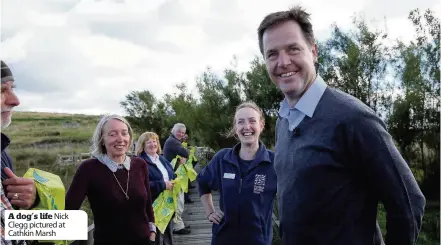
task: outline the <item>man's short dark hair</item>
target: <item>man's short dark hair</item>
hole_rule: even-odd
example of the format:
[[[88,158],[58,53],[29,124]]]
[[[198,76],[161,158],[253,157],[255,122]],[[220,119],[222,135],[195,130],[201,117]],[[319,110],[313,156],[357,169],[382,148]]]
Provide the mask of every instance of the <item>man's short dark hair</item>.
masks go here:
[[[263,45],[263,35],[266,30],[276,25],[285,21],[294,21],[299,24],[300,27],[307,42],[311,45],[315,45],[315,40],[311,22],[310,21],[310,14],[306,12],[303,8],[299,6],[295,6],[286,11],[275,12],[268,15],[264,18],[258,28],[258,33],[259,47],[262,54],[264,54]]]

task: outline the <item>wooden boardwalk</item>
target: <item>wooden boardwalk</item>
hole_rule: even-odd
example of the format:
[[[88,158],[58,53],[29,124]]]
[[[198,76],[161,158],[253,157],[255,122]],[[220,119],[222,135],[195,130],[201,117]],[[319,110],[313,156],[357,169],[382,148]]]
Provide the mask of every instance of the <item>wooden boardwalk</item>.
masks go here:
[[[195,181],[191,184],[197,188],[189,189],[190,198],[195,203],[189,204],[185,204],[183,216],[183,220],[186,225],[191,225],[191,233],[187,235],[180,235],[174,234],[173,237],[174,241],[174,245],[207,245],[211,244],[212,230],[212,223],[207,220],[203,206],[198,193],[197,186],[197,182]],[[219,210],[219,192],[213,192],[213,202],[216,210]],[[198,163],[195,167],[196,172],[199,173],[201,169],[201,167]]]
[[[183,217],[184,223],[191,226],[191,233],[187,235],[178,235],[174,234],[174,245],[193,245],[191,244],[200,245],[209,245],[211,242],[212,228],[212,224],[206,218],[202,203],[198,194],[197,188],[193,188],[195,189],[190,189],[190,198],[195,202],[191,204],[185,204],[185,207]],[[219,195],[217,192],[213,192],[213,202],[215,206],[216,210],[219,210]],[[193,182],[192,185],[197,186],[197,182]]]

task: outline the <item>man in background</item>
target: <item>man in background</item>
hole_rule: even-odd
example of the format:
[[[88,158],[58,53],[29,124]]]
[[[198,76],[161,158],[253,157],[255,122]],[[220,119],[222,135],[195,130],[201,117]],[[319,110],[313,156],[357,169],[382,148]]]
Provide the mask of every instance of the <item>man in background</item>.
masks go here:
[[[185,163],[189,156],[189,151],[183,147],[182,142],[181,142],[185,135],[186,131],[186,126],[182,123],[176,123],[173,127],[171,131],[172,134],[169,137],[164,143],[163,154],[166,159],[171,162],[176,156],[182,156],[181,161],[176,163],[174,170],[176,171],[180,164]],[[173,225],[173,234],[191,234],[190,226],[185,226],[182,216],[184,209],[185,203],[184,192],[180,192],[178,200],[178,205],[176,213],[176,220]]]

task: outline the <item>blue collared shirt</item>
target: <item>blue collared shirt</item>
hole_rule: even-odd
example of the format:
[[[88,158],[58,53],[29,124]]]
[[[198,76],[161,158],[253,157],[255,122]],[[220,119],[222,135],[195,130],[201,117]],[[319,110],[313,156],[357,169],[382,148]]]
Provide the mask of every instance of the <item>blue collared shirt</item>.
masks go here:
[[[279,116],[286,118],[289,122],[289,130],[292,131],[303,120],[305,116],[312,118],[316,107],[327,87],[327,85],[318,74],[316,79],[307,90],[293,108],[290,108],[288,103],[285,98],[281,103],[279,111]]]

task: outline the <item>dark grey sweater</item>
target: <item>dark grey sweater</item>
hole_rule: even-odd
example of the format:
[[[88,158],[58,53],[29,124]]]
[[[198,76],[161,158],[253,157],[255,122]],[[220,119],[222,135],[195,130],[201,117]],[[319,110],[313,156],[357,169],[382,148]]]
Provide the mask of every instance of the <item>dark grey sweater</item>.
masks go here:
[[[170,162],[178,155],[182,157],[187,158],[189,157],[189,151],[185,149],[182,145],[182,144],[177,138],[172,135],[165,141],[163,151],[163,156]]]
[[[306,117],[295,130],[289,132],[287,119],[279,117],[276,127],[275,166],[278,182],[278,186],[280,230],[284,245],[375,245],[383,243],[380,230],[376,221],[378,202],[384,203],[387,214],[387,236],[385,241],[387,245],[406,245],[415,244],[420,230],[424,211],[425,199],[408,166],[396,148],[381,119],[368,107],[356,98],[337,90],[328,87],[319,102],[312,118]]]

